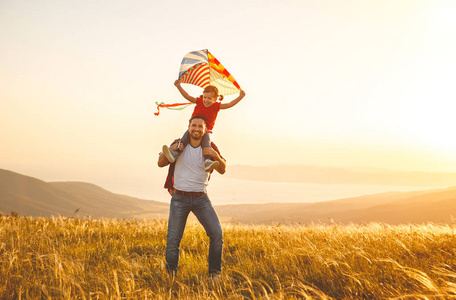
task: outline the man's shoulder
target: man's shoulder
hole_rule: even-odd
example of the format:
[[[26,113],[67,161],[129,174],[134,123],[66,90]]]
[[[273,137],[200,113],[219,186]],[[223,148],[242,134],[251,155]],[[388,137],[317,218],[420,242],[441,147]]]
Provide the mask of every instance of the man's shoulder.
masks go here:
[[[218,148],[215,143],[211,141],[211,147],[221,156],[220,150]]]

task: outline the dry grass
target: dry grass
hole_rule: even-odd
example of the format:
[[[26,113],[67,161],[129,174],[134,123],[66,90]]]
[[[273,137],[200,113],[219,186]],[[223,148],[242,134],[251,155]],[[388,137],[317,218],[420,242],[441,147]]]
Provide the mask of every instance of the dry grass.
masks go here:
[[[167,224],[163,221],[135,221],[108,219],[99,220],[64,218],[31,218],[12,216],[0,216],[0,299],[40,298],[81,299],[308,299],[456,299],[456,227],[449,225],[390,226],[376,223],[366,225],[332,226],[314,225],[296,227],[279,225],[271,226],[250,226],[235,224],[224,225],[224,269],[222,278],[217,282],[212,282],[207,275],[208,238],[199,224],[188,224],[181,247],[180,271],[176,278],[168,276],[164,267],[164,258]]]

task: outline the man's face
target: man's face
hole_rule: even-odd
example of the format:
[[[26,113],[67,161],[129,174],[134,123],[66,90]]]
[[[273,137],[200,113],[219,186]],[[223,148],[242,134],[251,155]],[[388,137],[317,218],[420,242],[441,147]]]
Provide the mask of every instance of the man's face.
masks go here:
[[[197,119],[193,119],[189,125],[189,128],[188,128],[191,138],[198,140],[201,139],[206,132],[206,125],[203,119],[201,119],[195,118]]]

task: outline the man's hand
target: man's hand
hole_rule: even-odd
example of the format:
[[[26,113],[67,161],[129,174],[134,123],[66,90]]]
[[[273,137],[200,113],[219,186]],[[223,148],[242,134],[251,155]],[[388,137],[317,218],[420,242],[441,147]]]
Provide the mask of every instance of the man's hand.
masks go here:
[[[207,155],[212,157],[215,160],[219,162],[219,167],[215,169],[215,170],[221,174],[224,174],[226,170],[226,161],[220,157],[220,156],[213,148],[209,147],[205,147],[204,149],[203,147],[203,155]]]
[[[173,151],[177,151],[178,149],[178,143],[173,143],[173,144],[169,146],[169,149]]]
[[[161,152],[160,151],[158,161],[157,163],[160,168],[164,167],[170,164],[168,160],[165,155]],[[177,151],[178,145],[178,143],[177,142],[173,142],[169,147],[169,149],[173,151]]]
[[[207,155],[210,156],[215,159],[220,158],[218,154],[213,148],[209,147],[205,147],[204,149],[203,147],[203,155]]]

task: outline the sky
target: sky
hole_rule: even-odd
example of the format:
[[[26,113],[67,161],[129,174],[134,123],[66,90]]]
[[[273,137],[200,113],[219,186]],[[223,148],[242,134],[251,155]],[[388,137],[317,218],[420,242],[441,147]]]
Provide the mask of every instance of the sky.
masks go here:
[[[0,167],[46,180],[78,180],[113,186],[161,188],[167,170],[156,168],[157,156],[163,145],[182,135],[192,111],[191,107],[179,112],[163,110],[157,118],[155,101],[174,103],[184,100],[172,83],[177,79],[181,59],[190,51],[208,49],[230,71],[247,95],[237,106],[220,112],[212,136],[229,165],[243,164],[248,165],[296,164],[350,167],[371,167],[391,170],[456,172],[455,105],[456,35],[456,2],[435,0],[423,1],[306,0],[164,1],[90,1],[0,0]],[[202,93],[199,88],[183,85],[194,97]]]

